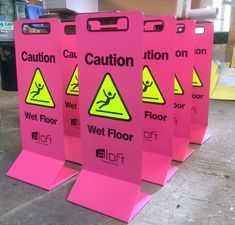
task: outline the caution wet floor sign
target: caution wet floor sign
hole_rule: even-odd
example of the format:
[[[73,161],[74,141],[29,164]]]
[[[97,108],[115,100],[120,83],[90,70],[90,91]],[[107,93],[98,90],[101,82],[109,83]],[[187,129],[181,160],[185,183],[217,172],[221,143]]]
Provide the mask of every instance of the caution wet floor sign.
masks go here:
[[[143,149],[142,172],[142,178],[153,183],[164,185],[173,175],[177,171],[177,167],[172,167],[170,163],[172,158],[173,126],[173,112],[172,108],[174,96],[173,90],[174,86],[174,66],[173,68],[174,50],[173,41],[175,37],[175,23],[176,21],[174,17],[163,17],[165,16],[158,17],[152,16],[154,17],[145,17],[144,24],[144,62],[142,88],[142,92],[143,128]]]
[[[174,107],[173,111],[174,115],[174,126],[173,149],[173,159],[177,161],[183,162],[185,160],[191,155],[192,151],[189,147],[190,132],[191,126],[191,119],[192,79],[194,42],[194,38],[195,22],[191,20],[181,20],[176,23],[177,30],[176,28],[175,54],[174,83]]]
[[[59,44],[60,36],[60,21],[56,18],[47,18],[49,19],[31,20],[18,20],[14,23],[17,72],[19,104],[21,127],[21,134],[22,150],[17,158],[9,170],[7,175],[16,179],[20,180],[47,190],[53,189],[68,179],[77,174],[76,170],[69,168],[65,165],[63,118],[63,88],[63,75],[61,49]],[[43,33],[37,32],[27,32],[25,26],[33,26],[37,23],[38,31],[43,29]],[[30,43],[37,43],[36,45]]]
[[[213,23],[207,22],[209,23],[197,23],[195,30],[195,36],[194,57],[192,89],[192,107],[191,116],[192,120],[190,140],[193,143],[201,144],[207,140],[210,136],[206,135],[206,131],[208,124],[209,99],[208,97],[210,92],[210,80],[211,64],[212,56],[213,42],[214,30]]]
[[[128,223],[149,200],[149,196],[140,192],[141,188],[141,181],[142,133],[141,127],[142,123],[142,93],[141,86],[142,82],[143,32],[143,16],[141,12],[135,11],[129,12],[109,12],[101,13],[81,14],[76,17],[76,31],[78,51],[79,79],[79,98],[81,126],[81,139],[83,169],[68,197],[68,201],[75,203]],[[91,185],[90,181],[95,181],[95,185]]]
[[[66,160],[72,162],[80,164],[82,163],[81,151],[80,126],[81,125],[79,112],[80,108],[79,97],[79,69],[77,63],[78,55],[77,42],[79,37],[76,36],[75,27],[75,21],[64,22],[64,21],[60,23],[61,39],[62,37],[61,46],[63,60],[59,68],[63,71],[63,102],[64,100],[63,109],[63,118],[64,130],[65,152],[65,156]]]

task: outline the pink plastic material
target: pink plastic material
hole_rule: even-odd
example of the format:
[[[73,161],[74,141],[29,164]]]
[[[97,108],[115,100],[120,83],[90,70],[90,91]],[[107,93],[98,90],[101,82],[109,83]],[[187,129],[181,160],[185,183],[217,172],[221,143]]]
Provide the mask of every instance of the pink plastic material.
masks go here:
[[[77,51],[76,53],[77,46],[75,30],[75,22],[61,22],[61,46],[63,61],[62,60],[63,78],[63,86],[64,102],[63,106],[64,110],[63,112],[64,118],[64,131],[65,153],[65,159],[72,162],[80,164],[82,163],[81,156],[81,146],[80,133],[79,102],[79,88],[78,84],[79,74],[79,69],[77,65]]]
[[[142,62],[143,48],[142,44],[143,36],[143,15],[139,12],[114,12],[110,13],[101,13],[82,15],[77,16],[76,23],[80,26],[77,29],[79,54],[78,55],[79,76],[80,88],[80,103],[82,106],[80,110],[81,122],[81,139],[83,159],[83,169],[74,186],[68,198],[69,201],[126,222],[129,222],[150,199],[151,197],[141,192],[141,165],[142,137],[141,85],[142,81]],[[108,95],[111,99],[108,102]]]
[[[45,189],[50,190],[78,173],[76,170],[68,168],[64,166],[65,158],[64,154],[63,121],[63,97],[62,88],[61,57],[59,32],[60,26],[58,19],[45,19],[40,20],[26,20],[16,21],[14,28],[15,33],[16,56],[20,115],[22,146],[22,151],[6,175]],[[30,27],[40,27],[50,33],[23,33]]]
[[[213,37],[214,31],[212,23],[204,23],[202,24],[196,24],[195,44],[194,55],[194,69],[197,74],[199,78],[197,79],[199,84],[202,84],[197,86],[193,83],[192,106],[192,118],[191,133],[190,142],[198,144],[204,143],[211,136],[206,133],[208,122],[209,99],[210,85],[210,81],[211,65],[212,57]],[[199,31],[199,33],[196,32]]]
[[[144,58],[143,81],[143,141],[142,178],[147,181],[162,185],[164,185],[174,174],[178,169],[178,167],[172,166],[171,163],[173,152],[173,111],[172,109],[174,97],[173,91],[174,81],[174,67],[172,66],[174,61],[174,51],[175,25],[176,21],[174,17],[145,17],[144,26]]]
[[[173,159],[177,161],[182,162],[186,160],[193,152],[191,148],[189,148],[190,137],[191,127],[191,118],[192,96],[192,78],[193,64],[194,48],[194,44],[195,22],[192,20],[179,20],[176,25],[177,29],[176,30],[175,57],[175,69],[174,106],[174,127],[173,150]]]

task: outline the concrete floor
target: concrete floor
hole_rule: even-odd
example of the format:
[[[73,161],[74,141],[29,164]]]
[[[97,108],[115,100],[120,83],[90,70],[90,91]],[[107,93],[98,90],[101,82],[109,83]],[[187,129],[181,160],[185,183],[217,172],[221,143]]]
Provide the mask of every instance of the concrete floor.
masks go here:
[[[235,102],[211,101],[209,127],[208,132],[214,136],[201,146],[194,145],[192,146],[196,151],[187,161],[179,165],[180,169],[170,182],[163,187],[143,182],[143,190],[148,193],[153,194],[152,200],[134,219],[130,224],[133,225],[204,225],[235,225],[235,108]],[[69,192],[75,180],[75,177],[54,190],[49,192],[16,180],[4,176],[12,163],[16,158],[21,148],[19,123],[17,101],[17,96],[15,92],[6,92],[0,91],[0,224],[5,225],[121,225],[124,223],[84,208],[66,202],[65,199]]]

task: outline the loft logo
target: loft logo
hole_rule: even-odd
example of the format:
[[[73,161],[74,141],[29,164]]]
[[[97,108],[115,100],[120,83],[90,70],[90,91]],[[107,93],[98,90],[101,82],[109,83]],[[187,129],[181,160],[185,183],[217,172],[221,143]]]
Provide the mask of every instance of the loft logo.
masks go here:
[[[192,107],[191,110],[195,115],[197,112],[197,108],[196,107]]]
[[[80,126],[80,123],[78,119],[76,118],[72,118],[70,121],[71,126],[77,127]]]
[[[178,126],[178,121],[176,117],[173,118],[174,122],[174,125],[177,126]]]
[[[45,135],[40,133],[42,132],[32,132],[32,136],[31,134],[32,140],[33,140],[37,141],[35,142],[40,144],[47,145],[52,144],[52,139],[51,135]]]
[[[118,166],[124,164],[124,160],[125,160],[123,153],[112,153],[110,152],[106,149],[96,149],[96,158],[100,158],[103,162]]]
[[[144,131],[143,134],[143,140],[153,142],[151,141],[156,141],[158,139],[158,135],[157,131]]]

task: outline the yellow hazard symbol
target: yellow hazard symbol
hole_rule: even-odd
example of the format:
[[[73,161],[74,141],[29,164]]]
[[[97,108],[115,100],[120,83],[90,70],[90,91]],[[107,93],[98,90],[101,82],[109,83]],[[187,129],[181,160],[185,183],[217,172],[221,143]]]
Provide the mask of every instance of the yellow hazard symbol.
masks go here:
[[[176,75],[174,77],[174,94],[177,95],[183,95],[184,93],[184,91]]]
[[[55,108],[55,104],[49,90],[45,81],[39,68],[37,68],[35,72],[26,97],[25,102],[28,104],[35,105],[52,108]]]
[[[149,66],[144,66],[143,73],[142,93],[142,101],[146,103],[160,104],[164,104],[166,103],[164,98],[149,68],[147,67]]]
[[[93,116],[103,117],[113,119],[128,121],[131,121],[131,115],[130,115],[120,94],[117,87],[114,82],[114,81],[109,73],[106,73],[102,82],[101,83],[99,88],[93,101],[89,110],[89,114]]]
[[[70,80],[67,87],[66,92],[67,95],[73,95],[78,96],[79,92],[78,81],[78,66],[76,66],[74,70]]]
[[[193,87],[202,87],[203,86],[202,81],[201,81],[197,71],[195,67],[193,67],[193,79],[192,83]]]

